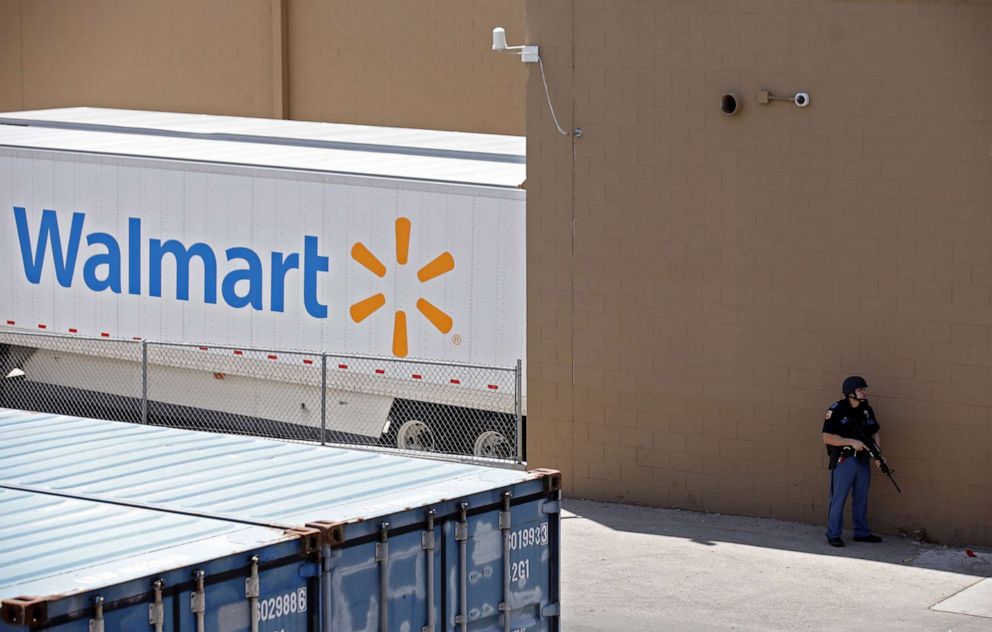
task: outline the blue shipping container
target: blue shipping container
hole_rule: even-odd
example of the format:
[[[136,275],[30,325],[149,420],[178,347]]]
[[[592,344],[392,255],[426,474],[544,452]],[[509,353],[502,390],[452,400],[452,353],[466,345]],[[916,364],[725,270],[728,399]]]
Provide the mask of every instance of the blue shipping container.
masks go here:
[[[316,584],[316,605],[308,607],[310,629],[281,624],[288,604],[274,595],[260,600],[258,616],[263,630],[495,631],[558,630],[560,476],[554,471],[525,472],[341,449],[0,409],[0,488],[219,521],[277,529],[315,528],[321,536]],[[199,628],[182,626],[181,630],[242,630],[250,627]],[[2,588],[0,596],[6,607],[10,594]]]
[[[259,609],[270,599],[285,602],[285,614],[278,622],[278,630],[317,630],[317,558],[318,534],[278,529],[0,487],[0,595],[3,615],[0,628],[3,632],[41,629],[65,632],[111,630],[249,630],[253,611],[264,623],[266,612]]]

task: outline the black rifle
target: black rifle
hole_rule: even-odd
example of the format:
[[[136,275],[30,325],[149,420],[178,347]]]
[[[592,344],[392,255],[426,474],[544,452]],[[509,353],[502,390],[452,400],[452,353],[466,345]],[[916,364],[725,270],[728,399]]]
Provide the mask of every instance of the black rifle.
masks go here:
[[[867,450],[870,457],[878,462],[880,471],[887,476],[895,487],[898,493],[901,493],[901,489],[893,477],[894,470],[889,467],[886,461],[872,437],[867,436],[864,432],[859,422],[855,419],[854,425],[861,437],[862,442]]]
[[[895,487],[897,492],[901,493],[901,490],[899,486],[896,482],[893,476],[894,471],[889,467],[885,459],[882,455],[878,447],[872,439],[868,437],[867,441],[863,441],[864,444],[871,458],[878,461],[880,471],[888,477]]]
[[[854,423],[854,427],[861,436],[861,441],[868,452],[868,456],[878,461],[878,469],[882,470],[882,474],[885,474],[896,488],[896,492],[903,493],[899,488],[899,484],[892,476],[894,471],[886,462],[881,450],[878,449],[878,445],[872,437],[867,436],[859,421],[855,418]],[[860,400],[867,405],[867,399]]]

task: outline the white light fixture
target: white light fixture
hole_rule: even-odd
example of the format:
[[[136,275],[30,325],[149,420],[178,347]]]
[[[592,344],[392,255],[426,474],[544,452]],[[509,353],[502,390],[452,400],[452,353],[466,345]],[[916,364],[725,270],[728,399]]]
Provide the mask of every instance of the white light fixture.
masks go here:
[[[548,104],[556,129],[560,134],[577,138],[582,137],[582,130],[576,127],[571,133],[564,130],[559,123],[553,107],[542,61],[539,54],[539,47],[534,45],[508,46],[504,27],[495,27],[492,32],[492,50],[500,53],[507,52],[519,54],[523,63],[538,63],[540,68],[542,81],[544,86]]]
[[[15,368],[9,372],[5,377],[9,379],[20,377],[22,377],[26,375],[24,371],[19,368]]]
[[[492,33],[492,50],[498,52],[507,52],[519,54],[523,63],[535,63],[539,62],[539,47],[535,45],[507,46],[505,29],[502,27],[495,27]]]

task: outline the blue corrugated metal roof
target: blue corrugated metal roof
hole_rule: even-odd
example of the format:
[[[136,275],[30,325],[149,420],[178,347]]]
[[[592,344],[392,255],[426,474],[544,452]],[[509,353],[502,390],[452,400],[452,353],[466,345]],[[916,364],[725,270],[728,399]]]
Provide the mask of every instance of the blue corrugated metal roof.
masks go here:
[[[69,595],[90,590],[96,585],[116,584],[207,560],[219,558],[295,537],[276,529],[76,499],[0,487],[0,600],[26,595]]]
[[[314,521],[339,522],[373,518],[508,486],[540,477],[533,473],[343,449],[71,417],[0,409],[0,483],[106,500],[153,506],[268,524],[299,525]]]

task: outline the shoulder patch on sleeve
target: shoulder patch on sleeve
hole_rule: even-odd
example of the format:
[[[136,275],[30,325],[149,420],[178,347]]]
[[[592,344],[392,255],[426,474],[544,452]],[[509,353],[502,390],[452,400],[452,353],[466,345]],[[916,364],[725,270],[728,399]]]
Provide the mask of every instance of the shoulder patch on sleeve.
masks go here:
[[[833,411],[831,410],[833,409],[828,409],[825,414],[825,420],[829,420],[831,417]]]

